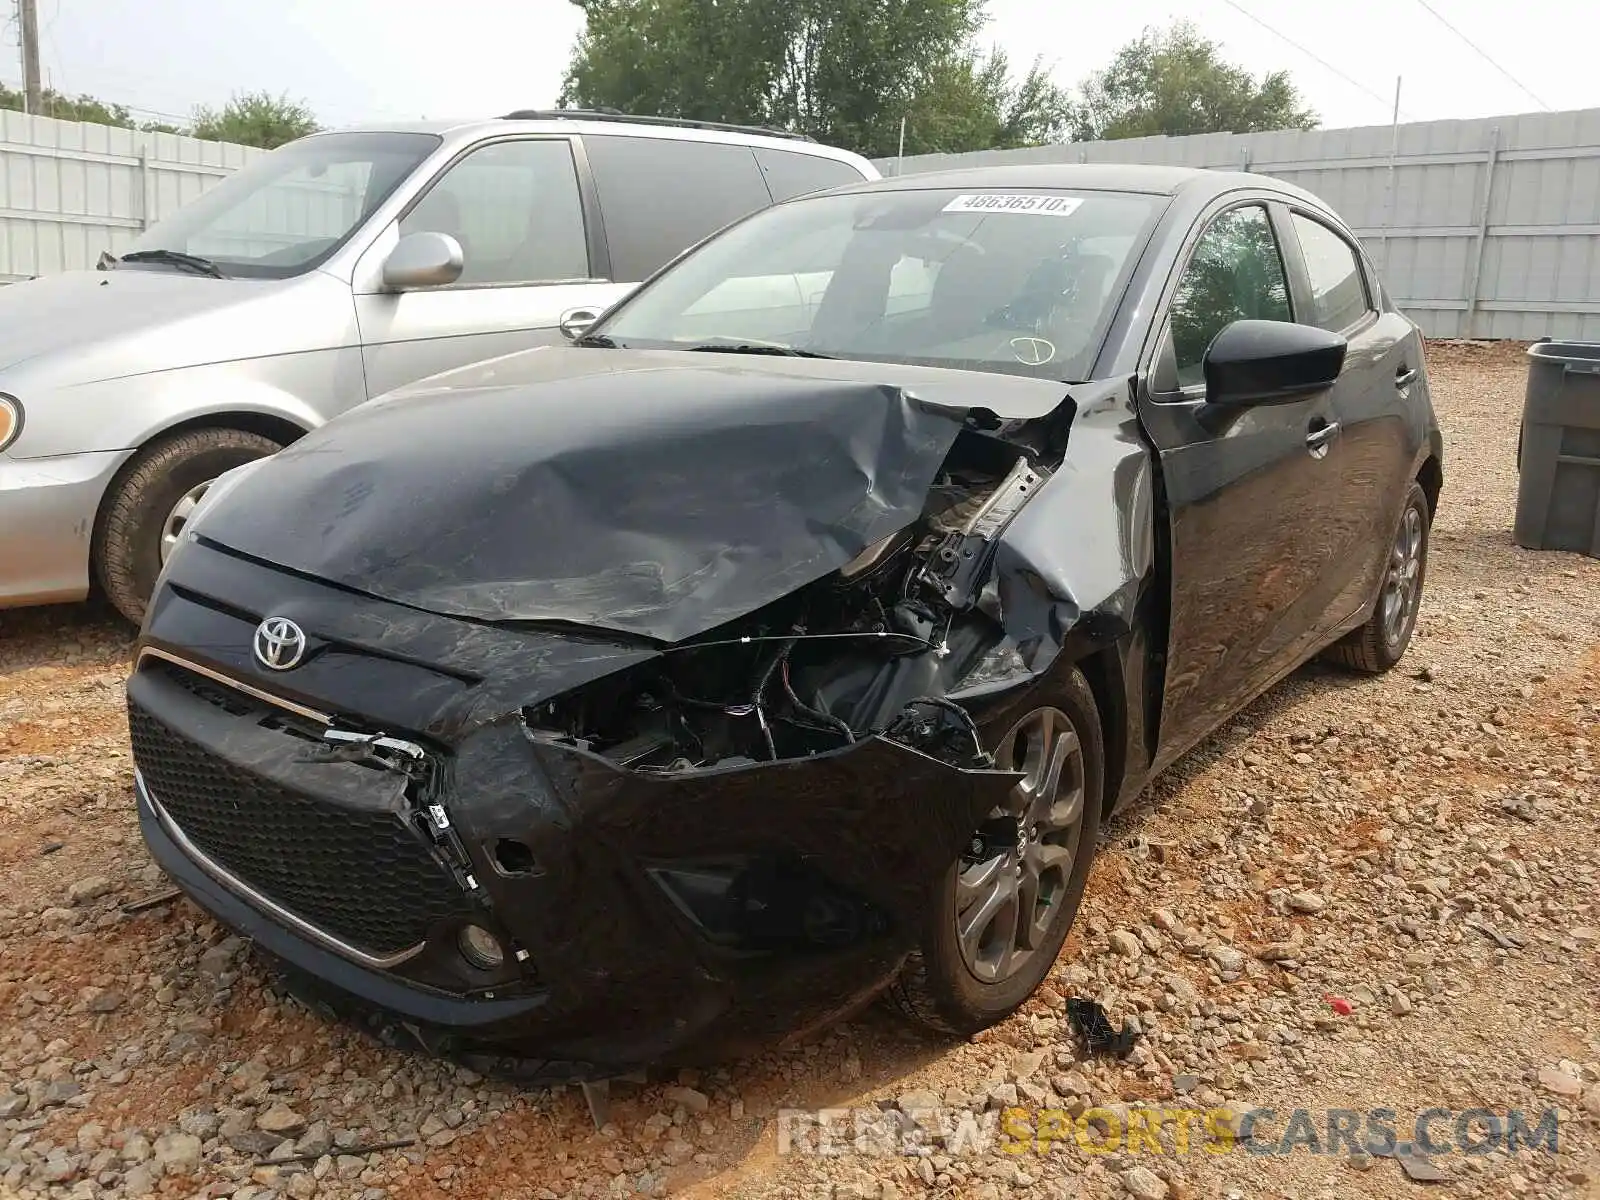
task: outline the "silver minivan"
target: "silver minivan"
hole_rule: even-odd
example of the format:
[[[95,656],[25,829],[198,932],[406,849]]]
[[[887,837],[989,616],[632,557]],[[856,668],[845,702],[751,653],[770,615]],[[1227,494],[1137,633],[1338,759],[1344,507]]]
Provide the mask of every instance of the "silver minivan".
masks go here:
[[[94,580],[123,615],[137,623],[165,556],[206,486],[225,470],[268,454],[359,402],[430,375],[577,333],[656,269],[720,227],[754,210],[808,192],[879,177],[862,157],[781,133],[723,125],[565,110],[515,113],[500,120],[356,129],[310,136],[258,158],[143,235],[122,256],[102,255],[98,270],[69,272],[0,288],[0,607],[82,599]]]

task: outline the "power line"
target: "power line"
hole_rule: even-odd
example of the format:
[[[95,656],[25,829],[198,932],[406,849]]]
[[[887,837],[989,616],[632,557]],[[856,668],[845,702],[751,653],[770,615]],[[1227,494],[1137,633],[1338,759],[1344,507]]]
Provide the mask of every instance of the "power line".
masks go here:
[[[1472,41],[1442,15],[1426,0],[1417,0],[1418,4],[1454,34],[1458,38],[1546,111],[1550,111],[1550,107],[1486,52]]]
[[[1385,97],[1352,77],[1319,56],[1299,42],[1278,30],[1244,8],[1234,0],[1223,0],[1232,8],[1271,34],[1298,50],[1347,83],[1387,107],[1392,103],[1392,98]],[[1410,117],[1408,113],[1401,114]]]
[[[108,106],[126,109],[131,117],[155,119],[168,123],[186,124],[194,119],[192,114],[179,114],[125,103],[102,94],[88,95],[89,100],[96,100]],[[0,72],[0,85],[15,89],[21,86],[18,80],[4,72]],[[76,102],[78,96],[62,95],[61,99],[65,102]]]

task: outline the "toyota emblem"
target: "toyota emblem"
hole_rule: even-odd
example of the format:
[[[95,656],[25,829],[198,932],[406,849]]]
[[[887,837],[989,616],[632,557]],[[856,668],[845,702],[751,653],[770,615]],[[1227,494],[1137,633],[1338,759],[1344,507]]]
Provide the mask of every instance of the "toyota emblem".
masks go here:
[[[255,632],[253,642],[254,656],[261,665],[276,672],[289,670],[300,664],[307,648],[307,640],[303,631],[294,621],[283,617],[273,616],[261,621]]]

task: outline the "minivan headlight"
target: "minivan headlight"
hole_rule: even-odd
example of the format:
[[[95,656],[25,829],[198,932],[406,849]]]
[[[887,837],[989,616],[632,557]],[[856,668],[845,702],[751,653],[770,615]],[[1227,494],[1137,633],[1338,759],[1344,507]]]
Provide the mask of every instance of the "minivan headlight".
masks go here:
[[[23,412],[20,402],[9,396],[0,393],[0,452],[4,451],[14,442],[21,431],[23,422]]]

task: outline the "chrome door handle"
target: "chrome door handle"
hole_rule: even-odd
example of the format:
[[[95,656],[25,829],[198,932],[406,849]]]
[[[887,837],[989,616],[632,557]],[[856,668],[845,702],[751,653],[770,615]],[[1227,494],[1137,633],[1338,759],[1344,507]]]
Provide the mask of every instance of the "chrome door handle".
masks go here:
[[[1325,457],[1333,441],[1340,435],[1341,427],[1338,422],[1331,422],[1314,429],[1307,434],[1305,441],[1308,451],[1313,458],[1321,459]]]
[[[1395,377],[1395,386],[1399,389],[1403,389],[1411,385],[1418,377],[1419,373],[1418,369],[1402,367],[1397,370]]]

